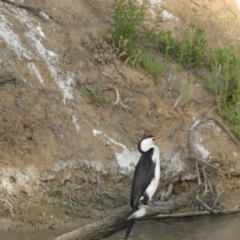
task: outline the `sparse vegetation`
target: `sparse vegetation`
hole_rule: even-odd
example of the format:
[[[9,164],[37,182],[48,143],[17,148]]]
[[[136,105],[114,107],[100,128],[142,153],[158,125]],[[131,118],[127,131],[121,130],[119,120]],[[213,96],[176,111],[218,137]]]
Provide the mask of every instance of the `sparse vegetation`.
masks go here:
[[[184,31],[178,41],[174,39],[171,31],[166,31],[159,29],[162,20],[158,18],[152,30],[145,30],[142,25],[146,14],[146,0],[139,8],[135,1],[127,1],[115,0],[115,23],[111,32],[115,42],[126,62],[131,64],[135,67],[140,67],[144,69],[157,80],[161,74],[165,65],[171,56],[175,60],[183,67],[190,69],[195,69],[207,64],[210,65],[210,73],[207,79],[208,87],[215,93],[218,106],[218,113],[231,124],[234,131],[240,138],[240,127],[238,127],[240,122],[239,100],[240,96],[240,71],[239,69],[240,55],[236,53],[233,47],[219,48],[212,50],[209,62],[206,56],[207,42],[204,30],[192,24]],[[179,100],[183,107],[191,100],[193,93],[193,86],[183,86],[182,85]],[[163,62],[158,61],[151,55],[151,51],[155,50],[157,47],[163,55]],[[143,45],[148,42],[148,51],[147,53]]]
[[[146,50],[143,45],[144,42],[152,42],[153,47],[154,32],[161,21],[158,17],[154,27],[150,30],[145,30],[143,27],[143,22],[145,18],[147,7],[147,2],[148,1],[144,0],[142,5],[138,6],[135,1],[129,1],[115,0],[114,17],[115,22],[113,26],[110,31],[111,35],[112,35],[117,47],[120,51],[120,56],[124,59],[126,63],[130,63],[134,67],[138,68],[142,68],[149,74],[153,76],[156,81],[158,81],[160,76],[163,69],[163,64],[155,59],[151,53],[151,51]]]
[[[200,66],[204,63],[206,47],[207,47],[207,42],[205,38],[205,32],[201,29],[192,24],[188,28],[182,35],[181,41],[175,41],[171,31],[160,30],[160,26],[162,21],[160,13],[152,29],[148,30],[142,25],[145,18],[147,6],[146,5],[147,1],[143,1],[142,5],[138,6],[135,1],[126,1],[116,0],[115,5],[114,18],[115,22],[110,32],[116,45],[125,61],[126,62],[137,68],[141,67],[157,81],[163,70],[166,63],[170,55],[174,58],[184,67],[196,68]],[[156,50],[156,47],[162,52],[164,61],[157,61],[150,52]],[[148,46],[147,51],[144,45]]]
[[[208,88],[212,90],[216,96],[217,108],[218,114],[229,123],[231,124],[232,128],[240,139],[240,103],[240,68],[239,70],[240,62],[240,54],[236,53],[236,51],[233,46],[228,46],[221,48],[217,48],[212,51],[210,58],[210,64],[211,72],[207,78],[207,84]]]
[[[55,186],[52,186],[48,193],[48,198],[46,198],[46,203],[49,205],[53,205],[59,207],[64,207],[69,205],[69,200],[67,194],[63,192],[62,188],[57,186],[58,185],[53,185]]]
[[[98,62],[103,63],[103,64],[112,62],[112,60],[119,56],[119,50],[116,46],[111,34],[109,34],[105,37],[104,38],[98,34],[95,36],[93,36],[91,47],[93,51],[93,58],[97,60]]]
[[[0,83],[2,83],[10,81],[15,80],[15,77],[12,76],[12,74],[6,71],[1,71],[0,74]]]
[[[231,124],[233,130],[240,138],[240,108],[239,104],[240,96],[240,69],[239,71],[240,56],[232,46],[210,50],[210,56],[206,56],[207,43],[204,30],[192,24],[185,30],[177,40],[175,40],[171,31],[166,31],[161,29],[161,25],[162,19],[160,13],[152,29],[147,29],[143,23],[145,19],[147,8],[147,1],[144,0],[142,5],[135,1],[125,0],[127,1],[115,0],[114,15],[114,23],[108,32],[105,37],[95,37],[93,51],[93,56],[98,62],[105,63],[109,63],[115,56],[119,57],[136,68],[142,68],[158,82],[166,64],[170,58],[175,60],[181,67],[194,70],[202,66],[210,66],[210,75],[204,78],[208,88],[215,94],[216,98],[218,114]],[[193,92],[193,84],[180,86],[180,95],[177,102],[182,106],[186,106],[192,98]],[[108,101],[101,87],[97,87],[94,91],[86,92],[90,98],[92,103],[99,105]],[[157,60],[153,55],[153,51],[159,51],[162,55],[162,61]]]
[[[97,86],[94,90],[90,91],[86,89],[85,90],[84,92],[87,94],[90,99],[91,103],[95,104],[96,105],[100,105],[106,103],[108,100],[105,94],[104,93],[103,88],[102,90],[101,86]]]
[[[187,84],[183,84],[180,88],[180,102],[181,106],[184,106],[189,105],[189,104],[192,99],[194,91],[194,88],[193,83],[185,83]]]
[[[28,207],[31,208],[39,206],[39,204],[33,201],[28,200],[27,202],[26,202]]]

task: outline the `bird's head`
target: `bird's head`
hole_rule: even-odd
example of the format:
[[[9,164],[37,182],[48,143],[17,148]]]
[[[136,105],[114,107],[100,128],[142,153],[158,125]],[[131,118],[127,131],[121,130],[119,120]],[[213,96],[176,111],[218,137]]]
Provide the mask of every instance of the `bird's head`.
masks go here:
[[[154,136],[150,135],[149,136],[143,137],[139,142],[138,146],[138,150],[142,153],[144,153],[148,151],[152,148],[154,148],[156,143],[162,140],[160,139],[162,138],[155,138]]]

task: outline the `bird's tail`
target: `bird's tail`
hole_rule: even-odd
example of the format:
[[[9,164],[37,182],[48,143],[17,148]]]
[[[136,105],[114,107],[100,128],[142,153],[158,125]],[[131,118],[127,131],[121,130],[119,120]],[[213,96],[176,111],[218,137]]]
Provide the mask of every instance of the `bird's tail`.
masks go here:
[[[135,219],[133,218],[132,218],[128,220],[128,223],[126,232],[124,240],[128,240],[127,239],[129,236],[134,223],[135,223]]]

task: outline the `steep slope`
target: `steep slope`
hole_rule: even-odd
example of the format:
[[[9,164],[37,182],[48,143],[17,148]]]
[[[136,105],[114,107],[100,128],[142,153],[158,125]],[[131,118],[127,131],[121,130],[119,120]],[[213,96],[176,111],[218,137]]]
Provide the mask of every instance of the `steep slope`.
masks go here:
[[[113,1],[80,1],[68,0],[59,2],[55,0],[40,1],[23,1],[25,3],[43,10],[35,12],[0,2],[0,66],[4,79],[14,75],[15,80],[0,85],[1,104],[0,133],[0,177],[1,181],[0,198],[8,201],[12,207],[15,221],[24,221],[32,225],[43,224],[65,220],[66,210],[68,216],[73,203],[81,203],[67,221],[77,216],[89,218],[100,218],[106,214],[99,210],[125,204],[128,200],[131,172],[139,157],[137,143],[144,133],[165,137],[165,141],[159,145],[161,150],[162,186],[171,182],[176,182],[174,194],[180,194],[196,181],[195,161],[187,158],[192,150],[201,159],[207,160],[216,167],[223,170],[230,179],[224,183],[215,169],[207,168],[213,179],[214,185],[220,183],[226,194],[235,193],[237,198],[232,198],[231,202],[223,197],[222,204],[228,207],[237,204],[240,182],[236,175],[240,173],[239,152],[236,144],[215,120],[203,118],[213,113],[209,110],[214,104],[214,100],[200,84],[193,84],[194,75],[184,71],[178,72],[174,63],[168,65],[159,84],[155,84],[152,78],[115,58],[108,64],[100,64],[93,58],[92,41],[101,35],[112,22]],[[212,29],[213,25],[204,25],[208,38],[213,45],[221,39],[222,44],[230,41],[238,47],[239,41],[235,23],[229,27],[229,21],[225,22],[221,19],[213,18],[214,24],[220,27]],[[180,14],[174,6],[174,1],[167,1],[167,10],[177,16],[168,21],[167,17],[162,27],[171,29],[176,28],[176,34],[187,25],[183,16],[186,12],[185,3],[180,5]],[[186,109],[179,107],[172,109],[179,95],[179,86],[190,83],[195,94]],[[99,87],[104,89],[109,102],[99,106],[92,103],[86,93]],[[209,16],[203,12],[205,1],[202,5],[195,3],[194,7],[200,10],[202,15],[191,18],[192,12],[191,8],[187,11],[190,21],[202,22]],[[5,217],[11,225],[8,203],[3,202],[4,206],[0,211],[0,215]],[[222,27],[223,22],[227,24],[228,34],[219,32]],[[191,147],[189,147],[189,132],[192,132]],[[150,10],[154,11],[157,5],[149,5]],[[148,15],[148,21],[152,22],[152,14]],[[64,207],[62,211],[53,211],[59,207]],[[54,219],[50,217],[53,213],[58,216]],[[116,102],[118,93],[121,98]],[[36,213],[29,216],[29,212]]]

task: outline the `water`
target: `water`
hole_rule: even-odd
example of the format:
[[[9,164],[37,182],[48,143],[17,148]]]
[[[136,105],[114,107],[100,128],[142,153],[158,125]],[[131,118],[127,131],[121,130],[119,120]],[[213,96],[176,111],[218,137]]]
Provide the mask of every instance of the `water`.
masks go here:
[[[147,222],[149,223],[139,222],[133,226],[132,232],[128,240],[137,240],[135,239],[144,240],[204,240],[240,240],[240,214],[236,215],[233,215],[217,217],[210,217],[192,218],[179,220],[173,219],[169,220],[155,221]],[[125,231],[121,231],[106,239],[109,240],[122,240],[125,234]]]
[[[61,228],[54,229],[34,230],[20,231],[22,230],[14,231],[0,231],[0,240],[52,240],[58,236],[59,236],[67,232],[74,230],[78,228],[77,226],[73,227],[68,227],[70,226]]]
[[[179,220],[175,219],[167,220],[155,221],[143,222],[139,222],[133,226],[132,233],[129,238],[129,240],[137,240],[135,239],[144,240],[213,240],[240,240],[240,213],[235,215],[224,216],[218,217],[206,217],[192,218]],[[77,228],[72,226],[59,229],[48,230],[30,231],[22,231],[12,232],[0,231],[0,240],[37,240],[41,239],[48,240],[52,240],[56,237],[64,233],[68,232]],[[113,235],[105,240],[122,240],[125,234],[125,229]]]

